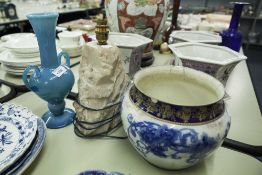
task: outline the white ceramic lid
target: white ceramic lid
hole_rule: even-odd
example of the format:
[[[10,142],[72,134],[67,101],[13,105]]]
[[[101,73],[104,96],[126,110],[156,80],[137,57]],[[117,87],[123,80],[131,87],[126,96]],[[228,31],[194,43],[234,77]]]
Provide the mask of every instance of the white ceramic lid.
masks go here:
[[[221,65],[226,65],[234,62],[238,62],[242,60],[245,60],[247,57],[226,47],[200,43],[186,42],[182,43],[172,44],[168,47],[173,51],[174,55],[181,59],[193,60],[201,62],[210,63]]]

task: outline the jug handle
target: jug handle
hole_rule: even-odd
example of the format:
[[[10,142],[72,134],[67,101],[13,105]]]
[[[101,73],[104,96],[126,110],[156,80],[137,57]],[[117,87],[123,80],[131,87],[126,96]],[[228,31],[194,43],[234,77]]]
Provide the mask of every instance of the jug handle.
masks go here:
[[[26,87],[30,89],[31,91],[31,86],[29,82],[28,81],[27,77],[28,73],[32,70],[36,71],[35,72],[36,77],[39,78],[40,76],[40,71],[38,67],[39,66],[33,65],[28,65],[24,71],[22,77],[24,84],[25,82]]]
[[[67,52],[63,52],[63,51],[58,54],[58,59],[61,65],[61,61],[62,57],[63,56],[66,61],[66,64],[69,68],[70,66],[70,57],[68,53]]]

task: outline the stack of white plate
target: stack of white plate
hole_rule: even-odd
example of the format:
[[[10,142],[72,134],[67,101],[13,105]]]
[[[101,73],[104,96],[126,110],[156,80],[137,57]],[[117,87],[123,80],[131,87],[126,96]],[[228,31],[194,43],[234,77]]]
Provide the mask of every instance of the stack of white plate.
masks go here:
[[[5,42],[10,40],[17,39],[18,39],[22,37],[32,37],[36,36],[32,33],[15,33],[11,34],[8,34],[1,37],[1,41]]]
[[[35,64],[39,65],[40,63],[40,56],[39,49],[36,37],[32,34],[28,33],[29,34],[14,34],[3,37],[0,39],[5,41],[5,47],[8,48],[1,53],[0,54],[0,60],[2,63],[2,67],[7,73],[15,75],[22,75],[23,72],[27,65],[31,64]]]
[[[0,62],[2,63],[2,67],[7,73],[15,75],[22,75],[24,70],[27,66],[27,65],[32,64],[40,65],[40,60],[39,56],[37,57],[28,57],[24,58],[22,57],[18,57],[13,53],[8,50],[6,50],[1,53],[0,54]]]
[[[31,164],[38,154],[42,148],[45,138],[46,132],[45,123],[41,119],[34,115],[31,111],[24,107],[13,104],[0,104],[0,138],[1,142],[0,147],[0,174],[20,174]]]

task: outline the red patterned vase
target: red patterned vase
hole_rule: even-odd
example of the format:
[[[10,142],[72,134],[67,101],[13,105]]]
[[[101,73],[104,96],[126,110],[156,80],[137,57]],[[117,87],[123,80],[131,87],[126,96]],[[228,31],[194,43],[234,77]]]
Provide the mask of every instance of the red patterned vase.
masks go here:
[[[153,40],[158,36],[165,22],[167,15],[167,11],[169,0],[105,0],[105,5],[106,13],[110,30],[115,32],[132,33],[136,33],[144,36],[149,38]],[[145,49],[144,57],[152,57],[152,44]]]

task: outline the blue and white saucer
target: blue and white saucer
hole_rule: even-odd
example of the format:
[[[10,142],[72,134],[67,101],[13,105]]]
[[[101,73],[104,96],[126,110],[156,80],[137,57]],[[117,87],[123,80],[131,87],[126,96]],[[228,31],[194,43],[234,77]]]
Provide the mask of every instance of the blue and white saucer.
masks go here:
[[[6,169],[12,165],[16,160],[20,158],[29,147],[35,137],[37,129],[37,119],[35,115],[25,107],[19,106],[12,104],[0,104],[0,175]]]
[[[37,133],[32,143],[26,152],[13,164],[7,169],[3,172],[3,175],[20,174],[22,174],[32,163],[36,158],[42,149],[45,141],[46,133],[46,126],[44,122],[41,118],[38,118],[37,121]]]

